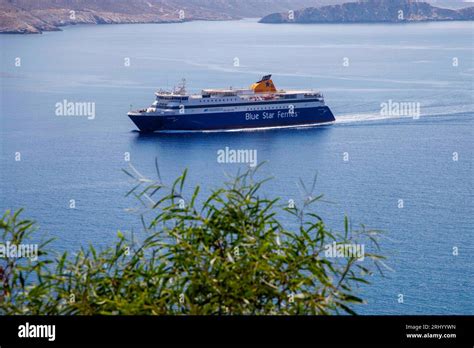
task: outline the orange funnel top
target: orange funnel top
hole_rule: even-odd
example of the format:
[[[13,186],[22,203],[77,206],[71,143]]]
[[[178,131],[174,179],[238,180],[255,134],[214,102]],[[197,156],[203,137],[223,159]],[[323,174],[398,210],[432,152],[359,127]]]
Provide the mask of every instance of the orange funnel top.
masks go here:
[[[251,85],[250,88],[256,93],[276,92],[277,91],[271,79],[271,75],[265,75],[267,76],[263,76],[261,80]]]

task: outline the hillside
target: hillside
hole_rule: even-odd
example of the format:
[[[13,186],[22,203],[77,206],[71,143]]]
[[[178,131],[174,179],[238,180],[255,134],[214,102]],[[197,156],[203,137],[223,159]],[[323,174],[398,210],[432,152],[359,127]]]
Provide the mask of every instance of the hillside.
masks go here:
[[[456,10],[436,7],[426,2],[419,2],[411,0],[367,0],[355,3],[353,2],[336,5],[332,5],[320,7],[310,7],[295,11],[292,17],[288,12],[289,11],[270,14],[264,17],[259,21],[262,23],[345,23],[396,22],[441,21],[460,20],[474,20],[474,7],[469,7]]]
[[[344,2],[340,0],[34,0],[0,0],[0,33],[40,33],[44,31],[60,30],[61,26],[77,24],[101,24],[140,23],[160,23],[177,22],[193,20],[229,20],[247,17],[261,17],[273,12],[289,11],[289,9],[340,3]]]

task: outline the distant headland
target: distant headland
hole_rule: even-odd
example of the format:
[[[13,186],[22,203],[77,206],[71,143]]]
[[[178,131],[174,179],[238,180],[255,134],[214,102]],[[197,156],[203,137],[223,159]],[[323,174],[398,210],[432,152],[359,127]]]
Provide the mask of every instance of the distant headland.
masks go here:
[[[474,20],[474,7],[470,7],[458,9],[451,9],[436,7],[426,2],[422,2],[413,0],[364,0],[366,1],[350,2],[342,4],[317,7],[310,7],[299,10],[275,13],[263,17],[260,21],[262,23],[372,23],[377,22],[400,23],[412,22],[435,21]]]
[[[138,23],[173,23],[197,20],[234,20],[249,17],[260,17],[273,12],[286,11],[292,8],[300,8],[338,3],[341,0],[33,0],[0,0],[0,33],[16,33],[20,34],[41,33],[45,31],[57,31],[64,26],[78,24],[115,24]]]
[[[435,7],[426,2],[420,2],[413,0],[250,0],[78,0],[0,0],[0,33],[31,34],[46,31],[59,31],[64,26],[78,24],[117,24],[140,23],[174,23],[198,20],[234,20],[251,17],[261,18],[260,23],[343,23],[402,22],[468,20],[474,20],[474,7],[467,7],[461,0],[453,0],[447,3],[443,0],[436,0],[439,4],[450,8]]]

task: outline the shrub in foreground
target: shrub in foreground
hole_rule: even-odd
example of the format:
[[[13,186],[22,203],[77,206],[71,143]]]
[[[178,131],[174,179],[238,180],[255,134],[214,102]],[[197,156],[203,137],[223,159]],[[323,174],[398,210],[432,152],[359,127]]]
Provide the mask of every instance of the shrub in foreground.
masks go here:
[[[143,205],[141,215],[146,237],[139,240],[132,234],[119,233],[114,246],[98,252],[93,246],[80,249],[76,253],[56,255],[50,251],[50,240],[40,244],[38,259],[6,256],[0,259],[0,314],[194,314],[198,315],[227,314],[321,314],[354,313],[354,305],[363,303],[362,299],[356,296],[357,284],[366,282],[375,267],[380,269],[381,256],[368,252],[368,248],[378,250],[377,231],[366,230],[363,225],[357,230],[352,229],[346,217],[344,230],[340,233],[329,230],[320,217],[312,212],[312,206],[321,196],[312,197],[313,188],[309,191],[301,184],[306,193],[301,202],[288,206],[281,205],[277,198],[267,198],[261,192],[262,181],[255,180],[255,169],[239,174],[231,181],[204,198],[199,196],[199,187],[195,188],[191,197],[183,197],[186,171],[170,186],[148,180],[132,167],[127,172],[137,183],[128,194],[136,197]],[[0,222],[0,244],[21,245],[34,239],[34,222],[20,219],[20,211],[13,213],[7,211]],[[364,261],[357,255],[342,257],[327,257],[328,245],[344,251],[344,245],[365,245]],[[285,227],[280,221],[283,214],[292,214],[296,228]]]

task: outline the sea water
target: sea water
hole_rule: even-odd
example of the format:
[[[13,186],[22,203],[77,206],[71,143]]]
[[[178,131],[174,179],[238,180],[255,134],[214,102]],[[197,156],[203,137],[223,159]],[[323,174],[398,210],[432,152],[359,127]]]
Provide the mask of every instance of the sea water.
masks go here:
[[[261,177],[274,177],[263,189],[264,195],[281,197],[281,202],[300,201],[303,193],[298,186],[299,178],[308,184],[317,173],[316,194],[323,193],[326,202],[319,202],[313,208],[333,230],[342,231],[346,214],[355,228],[361,224],[384,231],[381,254],[387,256],[385,277],[376,275],[371,278],[372,285],[361,287],[357,293],[369,303],[355,308],[361,314],[474,314],[473,228],[474,224],[472,188],[473,134],[473,22],[389,24],[267,25],[251,19],[241,21],[122,25],[73,26],[40,35],[1,35],[0,184],[0,210],[25,208],[24,216],[35,219],[40,227],[40,235],[57,237],[52,247],[57,251],[75,251],[79,245],[92,244],[99,248],[107,248],[116,238],[117,230],[140,232],[140,218],[126,209],[137,207],[138,203],[124,194],[134,186],[121,170],[131,164],[147,177],[156,178],[154,160],[158,160],[162,179],[169,183],[188,167],[188,193],[197,184],[207,193],[248,164],[218,161],[218,153],[226,149],[254,151],[259,163],[267,162],[260,170]],[[270,72],[277,88],[321,90],[337,121],[335,126],[250,132],[209,133],[184,135],[140,134],[126,115],[129,110],[150,105],[158,88],[171,88],[185,77],[190,93],[205,88],[245,87]],[[280,218],[291,227],[294,221],[283,213]]]

